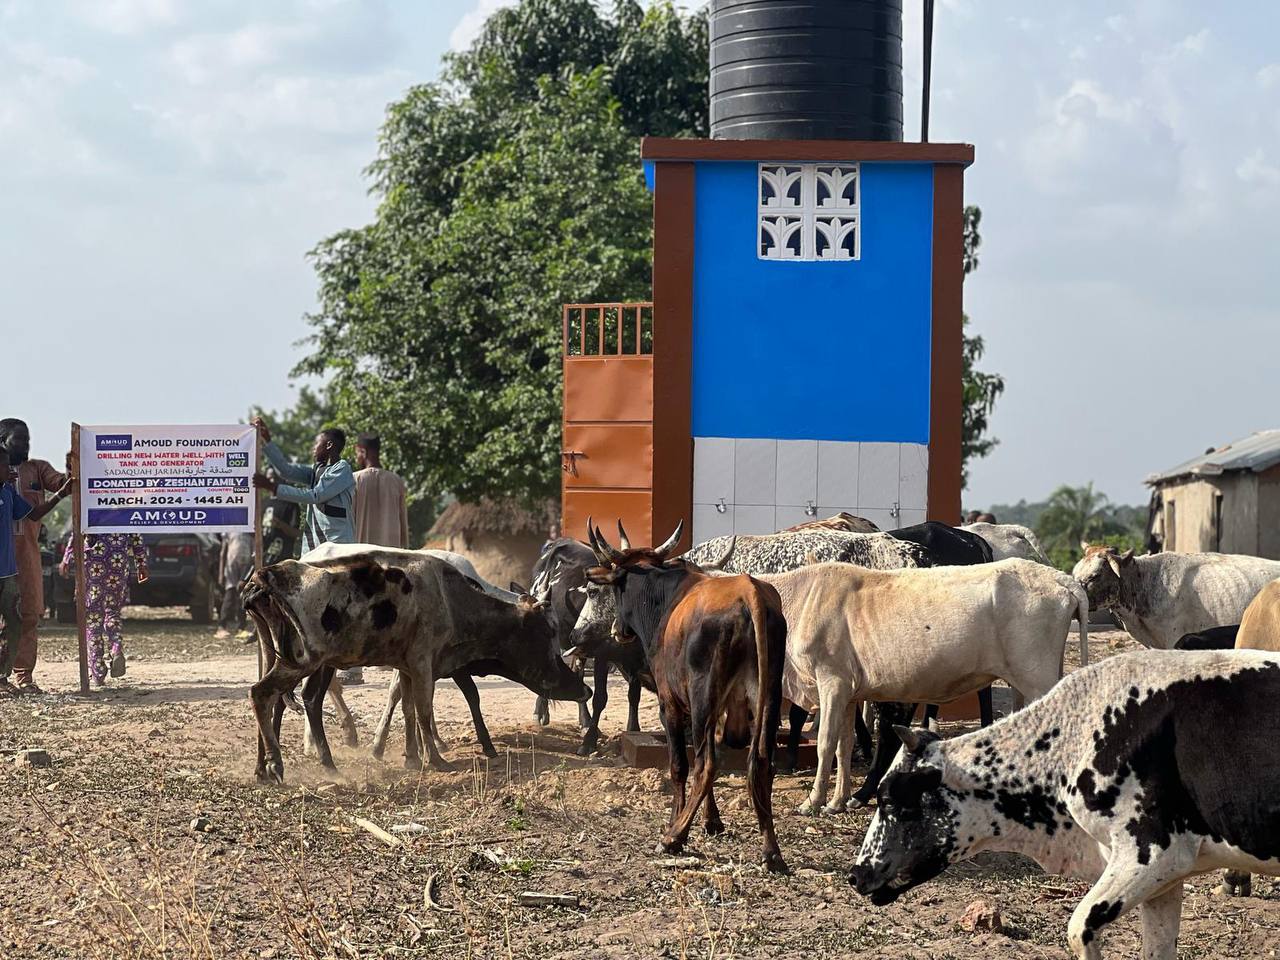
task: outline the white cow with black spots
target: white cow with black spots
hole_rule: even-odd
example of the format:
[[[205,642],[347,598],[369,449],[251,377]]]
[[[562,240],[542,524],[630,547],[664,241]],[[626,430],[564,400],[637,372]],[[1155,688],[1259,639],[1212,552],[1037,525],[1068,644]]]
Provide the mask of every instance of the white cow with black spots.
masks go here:
[[[1071,674],[1040,700],[990,728],[947,741],[923,730],[902,731],[905,746],[880,788],[880,802],[850,875],[858,890],[882,906],[939,874],[949,865],[988,850],[1018,852],[1035,860],[1048,872],[1092,881],[1093,886],[1073,911],[1066,933],[1072,953],[1086,960],[1101,959],[1100,931],[1119,917],[1140,905],[1145,959],[1175,960],[1184,877],[1224,867],[1273,874],[1280,874],[1280,753],[1274,749],[1275,730],[1280,729],[1280,656],[1252,651],[1143,651],[1116,656]]]

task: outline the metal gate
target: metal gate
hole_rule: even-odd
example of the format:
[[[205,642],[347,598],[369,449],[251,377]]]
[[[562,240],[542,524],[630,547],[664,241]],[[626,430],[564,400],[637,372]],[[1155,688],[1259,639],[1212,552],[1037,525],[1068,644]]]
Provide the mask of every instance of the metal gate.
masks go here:
[[[653,314],[651,301],[626,303],[570,304],[563,306],[563,347],[562,534],[584,540],[588,515],[613,539],[620,519],[637,546],[653,541]]]

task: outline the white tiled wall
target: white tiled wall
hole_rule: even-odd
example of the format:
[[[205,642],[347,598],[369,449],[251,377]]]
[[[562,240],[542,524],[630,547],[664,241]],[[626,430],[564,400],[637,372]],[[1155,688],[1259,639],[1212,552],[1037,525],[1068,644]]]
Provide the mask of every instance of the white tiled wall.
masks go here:
[[[922,444],[793,440],[694,438],[694,543],[730,533],[749,534],[767,533],[808,520],[847,511],[866,518],[887,530],[924,521],[927,510],[928,448]]]

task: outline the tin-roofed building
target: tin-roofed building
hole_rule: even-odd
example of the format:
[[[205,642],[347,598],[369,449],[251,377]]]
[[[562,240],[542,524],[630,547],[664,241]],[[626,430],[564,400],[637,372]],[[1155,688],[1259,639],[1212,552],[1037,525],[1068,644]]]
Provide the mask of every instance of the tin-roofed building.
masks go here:
[[[1165,551],[1180,552],[1210,551],[1253,555],[1280,560],[1280,430],[1265,430],[1214,449],[1170,469],[1147,476],[1146,483],[1154,488],[1152,532]]]

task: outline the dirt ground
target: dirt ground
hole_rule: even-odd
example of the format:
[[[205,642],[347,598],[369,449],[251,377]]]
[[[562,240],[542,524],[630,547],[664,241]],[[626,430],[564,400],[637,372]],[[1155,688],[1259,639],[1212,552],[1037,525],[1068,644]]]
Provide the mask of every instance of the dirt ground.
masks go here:
[[[694,830],[687,860],[675,863],[653,852],[669,803],[664,773],[627,769],[612,754],[626,711],[621,685],[612,684],[601,757],[578,758],[575,706],[560,705],[547,729],[531,722],[532,694],[506,681],[479,681],[483,706],[500,757],[486,762],[475,746],[464,701],[450,683],[439,689],[440,727],[460,772],[445,774],[402,770],[398,727],[384,763],[332,739],[341,774],[333,778],[301,753],[301,717],[285,716],[286,786],[262,787],[253,778],[255,731],[245,691],[257,672],[253,646],[217,640],[179,615],[152,612],[127,622],[128,677],[88,696],[78,696],[73,634],[64,628],[45,631],[37,677],[49,694],[0,703],[0,956],[7,958],[456,957],[619,958],[656,957],[777,957],[1014,958],[1065,957],[1065,924],[1083,888],[1011,855],[983,855],[881,910],[860,899],[845,879],[870,813],[808,819],[797,814],[811,775],[779,776],[774,797],[780,841],[793,873],[779,879],[756,867],[759,842],[740,776],[723,776],[718,794],[729,832],[712,840]],[[1254,898],[1224,901],[1212,893],[1216,877],[1194,879],[1185,902],[1179,957],[1270,957],[1280,949],[1280,894],[1269,878],[1255,879]],[[366,744],[381,707],[386,673],[370,670],[348,697]],[[968,904],[981,897],[1002,910],[1006,933],[964,933],[956,925]],[[1108,956],[1140,955],[1136,913],[1116,924],[1107,940]],[[579,906],[523,907],[516,899],[524,891],[573,895]],[[1103,656],[1129,646],[1121,633],[1094,634],[1092,656]],[[52,756],[48,769],[13,763],[10,752],[41,747]],[[357,819],[394,832],[394,846],[370,834]],[[656,702],[646,693],[642,721],[656,728]],[[443,910],[426,902],[429,886]]]

